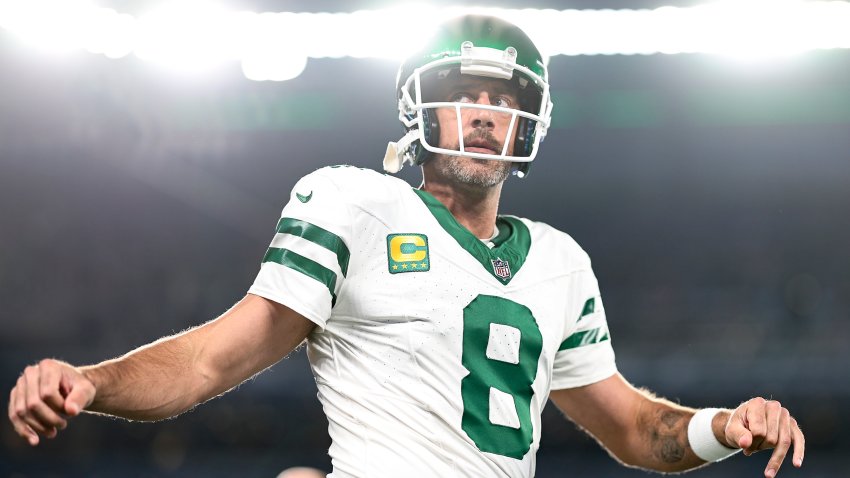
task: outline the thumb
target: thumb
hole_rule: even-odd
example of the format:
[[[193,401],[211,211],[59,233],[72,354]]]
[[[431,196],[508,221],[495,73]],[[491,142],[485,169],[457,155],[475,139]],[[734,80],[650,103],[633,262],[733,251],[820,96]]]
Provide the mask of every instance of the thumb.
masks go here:
[[[95,389],[92,383],[83,376],[79,376],[68,384],[68,392],[66,395],[64,405],[65,413],[70,416],[77,416],[93,401],[95,393]]]
[[[739,434],[735,440],[738,448],[746,449],[751,446],[753,442],[753,438],[752,434],[749,430],[743,429],[743,431]]]
[[[751,446],[753,442],[753,436],[751,432],[743,421],[741,414],[735,412],[727,424],[725,431],[726,439],[730,446],[736,446],[745,450]]]

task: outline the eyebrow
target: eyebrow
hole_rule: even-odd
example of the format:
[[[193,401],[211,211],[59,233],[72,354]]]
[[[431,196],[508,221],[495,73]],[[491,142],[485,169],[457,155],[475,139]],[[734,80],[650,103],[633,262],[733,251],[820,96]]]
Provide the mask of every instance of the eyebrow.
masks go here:
[[[501,95],[508,94],[515,98],[519,97],[519,92],[512,85],[496,80],[485,80],[482,85],[481,80],[469,79],[461,79],[456,84],[446,89],[453,92],[457,90],[463,90],[478,89],[487,91],[490,93]]]

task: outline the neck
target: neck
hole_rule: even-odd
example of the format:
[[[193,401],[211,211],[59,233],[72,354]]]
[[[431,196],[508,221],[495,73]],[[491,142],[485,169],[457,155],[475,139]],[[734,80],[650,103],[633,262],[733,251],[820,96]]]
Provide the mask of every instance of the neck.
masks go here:
[[[434,179],[424,175],[422,189],[431,194],[447,208],[458,222],[465,227],[477,237],[486,239],[492,236],[495,226],[502,183],[488,188],[483,188]]]

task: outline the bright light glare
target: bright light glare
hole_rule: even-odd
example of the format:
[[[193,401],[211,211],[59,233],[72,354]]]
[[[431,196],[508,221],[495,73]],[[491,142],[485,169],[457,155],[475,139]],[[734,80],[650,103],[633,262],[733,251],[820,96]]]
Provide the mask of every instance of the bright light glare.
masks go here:
[[[260,15],[252,15],[243,17],[247,40],[242,53],[242,70],[247,78],[258,81],[270,80],[275,81],[283,81],[294,78],[300,75],[306,67],[307,57],[300,49],[302,45],[302,31],[299,27],[296,14],[290,13],[265,13]]]
[[[691,13],[689,24],[699,31],[701,43],[697,47],[699,51],[747,57],[770,56],[795,53],[806,48],[808,30],[810,26],[800,21],[804,17],[808,9],[803,3],[794,1],[776,1],[766,2],[762,0],[732,3],[725,3],[695,7]]]
[[[293,79],[299,76],[306,69],[307,60],[307,56],[282,56],[273,51],[266,50],[266,51],[259,50],[242,59],[242,70],[246,78],[257,81],[283,81]]]
[[[137,25],[134,18],[127,14],[121,14],[111,9],[97,9],[92,12],[89,24],[84,28],[81,45],[91,53],[102,54],[110,58],[115,59],[128,55],[134,49],[137,33]]]
[[[816,49],[850,48],[850,1],[730,0],[691,7],[663,7],[652,10],[550,10],[477,8],[458,6],[436,7],[418,3],[406,3],[383,10],[366,10],[349,13],[274,13],[232,12],[199,0],[166,3],[164,8],[138,18],[95,6],[85,0],[0,0],[0,26],[30,44],[53,50],[83,49],[115,59],[133,52],[140,58],[184,70],[200,70],[225,61],[240,61],[246,77],[259,80],[281,80],[299,76],[309,58],[369,57],[400,59],[416,49],[440,20],[465,13],[486,13],[508,19],[527,31],[547,56],[562,55],[712,53],[756,58],[785,55]]]
[[[234,42],[234,28],[241,25],[233,19],[235,14],[205,3],[185,2],[176,2],[141,17],[138,21],[139,41],[134,53],[140,58],[183,70],[201,70],[225,61],[238,59],[238,43]]]
[[[86,25],[90,22],[90,17],[96,9],[86,1],[32,0],[25,2],[4,2],[0,8],[0,26],[6,28],[29,44],[45,50],[56,51],[65,51],[74,49],[83,33]]]

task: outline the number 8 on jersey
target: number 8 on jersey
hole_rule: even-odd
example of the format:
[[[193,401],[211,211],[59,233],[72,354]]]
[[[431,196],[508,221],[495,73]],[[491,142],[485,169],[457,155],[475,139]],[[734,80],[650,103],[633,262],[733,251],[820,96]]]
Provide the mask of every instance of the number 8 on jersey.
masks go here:
[[[481,451],[521,459],[528,451],[533,438],[530,406],[533,393],[532,386],[542,348],[542,336],[536,321],[528,308],[518,303],[497,296],[479,295],[463,309],[464,326],[462,364],[470,372],[461,382],[461,392],[464,408],[462,419],[462,428]]]

